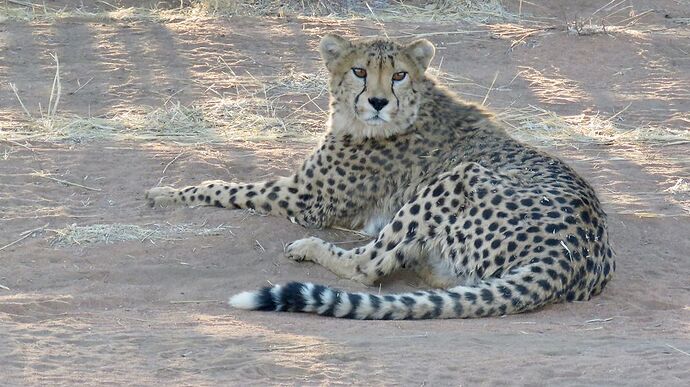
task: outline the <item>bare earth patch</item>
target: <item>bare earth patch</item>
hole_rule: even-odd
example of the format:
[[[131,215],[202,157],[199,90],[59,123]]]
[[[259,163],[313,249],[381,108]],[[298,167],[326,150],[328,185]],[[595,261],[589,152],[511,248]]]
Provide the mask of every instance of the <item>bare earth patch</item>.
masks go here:
[[[0,372],[6,385],[131,385],[307,384],[468,385],[686,385],[690,377],[690,157],[690,46],[689,7],[680,1],[636,2],[598,11],[606,2],[550,2],[546,5],[508,2],[501,20],[401,20],[409,8],[362,18],[212,16],[100,17],[70,14],[67,18],[0,18]],[[312,265],[291,263],[282,257],[283,244],[312,234],[348,247],[364,243],[361,236],[340,230],[308,231],[286,220],[212,208],[149,208],[143,199],[144,190],[157,184],[180,185],[215,178],[246,182],[290,173],[316,143],[324,122],[327,99],[315,46],[320,34],[332,31],[352,35],[426,36],[440,48],[432,66],[447,85],[470,100],[490,106],[518,137],[563,157],[595,185],[610,216],[611,238],[618,257],[618,273],[604,293],[590,302],[554,305],[535,313],[482,320],[362,322],[289,314],[250,313],[230,309],[226,304],[228,295],[269,283],[303,280],[362,291],[364,287]],[[421,286],[413,276],[398,276],[382,283],[381,293],[408,290]],[[51,53],[59,58],[60,99],[55,102],[56,63]],[[415,11],[417,15],[436,15],[431,9]],[[531,14],[528,22],[510,15]],[[75,7],[79,2],[50,2]]]

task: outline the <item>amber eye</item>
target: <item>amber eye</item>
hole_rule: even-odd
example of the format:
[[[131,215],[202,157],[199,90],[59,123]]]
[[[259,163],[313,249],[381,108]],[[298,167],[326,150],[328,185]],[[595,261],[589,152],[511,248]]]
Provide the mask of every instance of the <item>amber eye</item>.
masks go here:
[[[402,81],[407,76],[407,72],[398,72],[394,74],[393,73],[392,80],[395,81]]]
[[[367,75],[367,73],[365,69],[359,68],[352,68],[352,70],[355,76],[359,78],[365,78]]]

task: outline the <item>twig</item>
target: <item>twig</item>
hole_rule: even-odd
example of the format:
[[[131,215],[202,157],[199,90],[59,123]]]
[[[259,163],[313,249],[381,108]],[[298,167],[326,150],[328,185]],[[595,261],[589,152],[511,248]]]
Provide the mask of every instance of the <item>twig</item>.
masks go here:
[[[60,183],[64,184],[78,187],[89,190],[99,192],[103,189],[90,187],[60,179],[54,178],[43,173],[39,172],[36,172],[31,174],[34,176],[41,177],[47,179]]]
[[[168,163],[167,163],[162,172],[162,174],[166,174],[165,173],[170,165],[172,165],[178,158],[182,156],[185,152],[183,151],[174,158]]]
[[[51,54],[51,57],[55,60],[56,66],[56,70],[50,96],[47,114],[49,118],[55,116],[60,99],[61,93],[62,87],[61,89],[60,68],[59,59],[56,52],[55,54]]]
[[[685,355],[690,356],[690,353],[689,353],[678,348],[669,344],[664,344],[668,347],[676,351]]]
[[[1,284],[0,285],[0,289],[6,290],[8,291],[12,290],[10,288]]]
[[[41,227],[34,229],[25,231],[20,234],[21,236],[20,238],[12,242],[1,247],[0,246],[0,251],[1,251],[14,245],[28,238],[33,235],[34,232],[40,231],[44,229],[49,226],[49,223]],[[5,289],[8,290],[10,289]]]
[[[429,337],[428,333],[423,333],[425,334],[411,335],[393,336],[381,337],[381,339],[400,339],[419,338],[427,338]]]
[[[490,89],[488,89],[483,101],[482,101],[481,105],[484,106],[487,100],[495,82],[499,73],[498,71],[497,71],[489,88]]]
[[[31,3],[29,2],[22,1],[16,0],[6,0],[6,2],[18,5],[29,7],[44,7],[44,5]]]
[[[10,143],[24,148],[32,152],[32,153],[36,153],[33,149],[26,145],[12,140],[4,140]]]
[[[90,79],[83,84],[82,84],[75,90],[70,93],[70,95],[74,95],[75,94],[88,84],[95,78],[93,77],[90,78]]]
[[[9,83],[9,85],[11,89],[14,93],[23,110],[27,116],[31,119],[33,118],[31,114],[26,107],[20,97],[18,93],[18,89],[14,83]]]
[[[371,238],[372,236],[366,234],[360,231],[349,229],[343,227],[335,226],[334,226],[329,227],[336,230],[343,231],[353,233],[361,236],[367,238]]]
[[[308,348],[325,345],[327,345],[330,343],[313,343],[315,344],[310,344],[291,346],[274,347],[264,348],[253,348],[250,350],[259,352],[260,351],[280,351],[291,350]]]
[[[112,7],[112,8],[117,10],[119,8],[105,1],[99,0],[97,2],[104,4],[108,6]]]
[[[258,240],[255,240],[255,241],[259,248],[261,248],[262,251],[265,252],[267,251],[265,249]]]
[[[607,318],[603,319],[595,318],[597,319],[592,319],[585,322],[586,323],[595,323],[608,322],[614,319],[612,318]]]

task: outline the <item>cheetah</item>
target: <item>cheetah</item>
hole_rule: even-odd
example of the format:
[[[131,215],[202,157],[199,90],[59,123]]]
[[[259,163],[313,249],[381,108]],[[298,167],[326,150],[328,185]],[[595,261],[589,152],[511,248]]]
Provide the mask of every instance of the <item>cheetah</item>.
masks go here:
[[[431,290],[385,295],[341,291],[320,284],[293,282],[231,296],[229,303],[235,308],[269,311],[305,312],[350,319],[416,319],[490,317],[531,311],[553,303],[588,300],[602,291],[615,271],[614,255],[609,243],[606,216],[592,187],[563,161],[513,139],[492,115],[480,107],[463,101],[426,73],[436,49],[427,39],[404,44],[386,39],[349,39],[330,34],[321,39],[319,50],[329,74],[330,107],[328,125],[324,140],[292,176],[251,184],[210,181],[180,189],[156,186],[145,194],[151,205],[199,205],[253,210],[259,213],[285,217],[307,228],[343,227],[362,230],[374,238],[361,248],[345,249],[314,237],[294,241],[285,248],[286,257],[295,261],[310,261],[321,265],[337,275],[369,286],[401,268],[414,271]]]

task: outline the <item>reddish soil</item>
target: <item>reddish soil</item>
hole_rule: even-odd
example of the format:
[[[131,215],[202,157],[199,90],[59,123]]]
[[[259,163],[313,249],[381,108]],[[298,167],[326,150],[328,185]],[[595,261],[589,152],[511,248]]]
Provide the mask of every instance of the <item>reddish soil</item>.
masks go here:
[[[211,208],[151,209],[143,199],[143,191],[159,182],[176,186],[213,178],[248,181],[289,173],[314,145],[293,141],[182,146],[171,142],[101,141],[82,143],[0,142],[0,247],[22,238],[24,231],[48,226],[0,252],[0,324],[0,372],[6,385],[122,384],[126,385],[311,384],[462,385],[687,385],[690,378],[690,193],[665,191],[680,179],[690,180],[689,143],[603,143],[592,141],[545,147],[571,163],[598,189],[610,218],[610,233],[618,259],[618,274],[603,294],[589,302],[554,305],[533,313],[491,319],[393,322],[337,320],[310,315],[248,312],[230,309],[224,302],[230,294],[271,283],[304,280],[360,291],[365,288],[314,265],[291,263],[282,257],[283,244],[311,234],[354,247],[357,237],[343,231],[308,231],[285,220]],[[372,21],[246,18],[155,21],[100,21],[69,19],[57,22],[0,22],[0,128],[11,131],[22,125],[23,113],[7,83],[16,84],[25,104],[36,114],[39,102],[46,107],[54,70],[50,52],[56,51],[61,59],[63,90],[72,91],[92,77],[87,86],[61,99],[61,111],[86,116],[160,105],[172,95],[184,105],[210,98],[209,86],[220,93],[233,91],[233,79],[217,58],[233,64],[234,72],[268,76],[292,66],[311,73],[321,66],[314,48],[321,33],[336,31],[354,36],[380,34],[380,26]],[[472,80],[449,85],[468,99],[481,102],[496,75],[496,83],[488,98],[490,108],[537,106],[565,115],[596,111],[609,116],[626,109],[616,118],[629,127],[654,125],[687,131],[690,120],[690,27],[682,22],[690,17],[687,1],[632,2],[637,12],[655,8],[627,32],[577,37],[558,28],[530,36],[511,49],[513,40],[503,37],[509,26],[473,27],[465,24],[391,23],[384,26],[390,36],[426,33],[440,48],[433,64],[454,77]],[[225,236],[183,236],[179,239],[118,242],[62,247],[51,245],[52,231],[73,224],[163,224],[233,225]],[[572,1],[562,7],[522,9],[543,16],[587,16],[606,1]],[[383,282],[381,292],[409,290],[422,285],[415,277],[402,275]],[[31,175],[42,170],[57,178],[101,190],[93,191]],[[477,31],[472,33],[439,34],[459,30]]]

